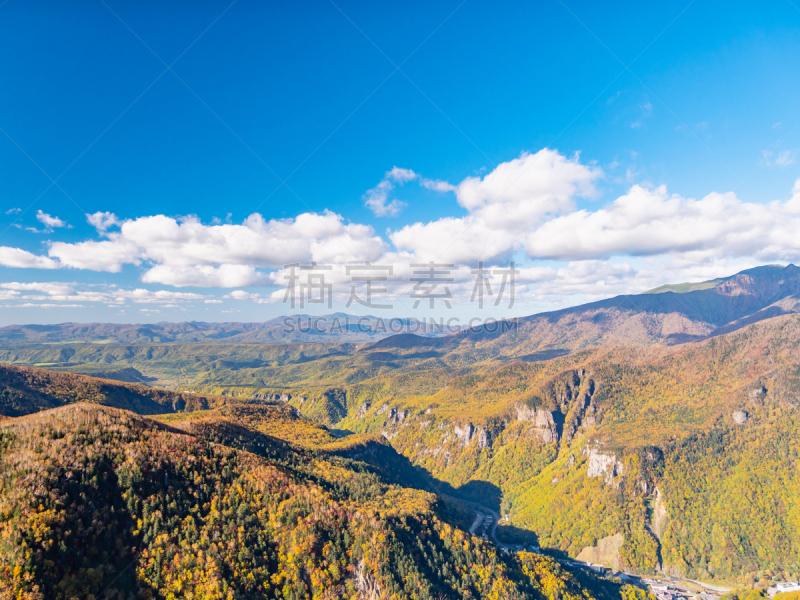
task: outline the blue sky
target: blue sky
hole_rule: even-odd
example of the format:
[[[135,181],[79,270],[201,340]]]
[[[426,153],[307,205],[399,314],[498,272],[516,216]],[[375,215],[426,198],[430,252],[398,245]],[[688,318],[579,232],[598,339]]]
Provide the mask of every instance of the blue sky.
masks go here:
[[[136,2],[33,3],[8,0],[0,9],[0,88],[0,324],[28,322],[183,320],[262,320],[290,311],[282,302],[283,262],[351,264],[367,261],[397,264],[389,291],[402,297],[411,261],[454,263],[454,312],[474,314],[470,298],[478,259],[499,269],[513,258],[520,270],[515,306],[498,315],[525,314],[621,293],[642,291],[667,281],[711,278],[767,262],[791,262],[800,253],[796,151],[800,148],[800,9],[786,0],[737,7],[722,2],[626,3],[609,8],[590,2],[496,3],[376,3]],[[350,288],[345,276],[329,275],[340,293],[333,301],[340,309]],[[366,205],[377,186],[387,210]],[[390,313],[409,315],[408,291]]]

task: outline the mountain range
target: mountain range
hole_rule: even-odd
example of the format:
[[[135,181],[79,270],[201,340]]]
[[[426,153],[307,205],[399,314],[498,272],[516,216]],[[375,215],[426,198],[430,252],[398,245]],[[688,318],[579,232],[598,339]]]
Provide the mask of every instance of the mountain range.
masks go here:
[[[0,377],[0,410],[12,453],[3,466],[16,474],[42,431],[60,431],[86,449],[99,442],[70,432],[82,422],[125,422],[123,437],[136,447],[158,437],[161,448],[176,444],[170,436],[187,436],[273,459],[281,455],[274,443],[290,444],[298,485],[340,486],[325,477],[309,479],[319,461],[356,461],[329,468],[371,472],[369,487],[396,486],[417,509],[390,518],[417,520],[412,533],[386,530],[400,557],[421,535],[464,535],[477,511],[503,517],[490,534],[501,546],[538,546],[550,558],[588,560],[630,573],[680,577],[731,586],[763,587],[800,575],[800,354],[800,268],[765,266],[704,283],[664,286],[641,295],[623,296],[447,336],[395,335],[376,340],[250,343],[230,338],[189,342],[94,343],[70,339],[65,326],[60,342],[15,338],[0,345]],[[454,555],[448,553],[414,581],[446,597],[490,597],[452,572]],[[521,573],[537,572],[526,552],[507,563],[494,558],[488,546],[468,560],[500,569],[520,585]],[[154,532],[134,550],[137,561],[180,555],[153,546],[160,533]],[[358,586],[372,581],[386,591],[398,581],[370,566]],[[623,593],[576,581],[559,588],[564,593],[586,586],[594,596]],[[11,515],[53,482],[37,485],[2,514]],[[548,574],[536,583],[496,597],[538,595]],[[157,597],[171,590],[152,578],[154,566],[140,571]],[[67,470],[48,449],[41,465]],[[357,504],[375,496],[359,496],[362,484],[347,488]],[[278,550],[271,568],[290,569]],[[126,518],[144,521],[135,501]],[[336,567],[363,574],[361,562]],[[307,585],[334,575],[301,576]],[[20,471],[15,482],[45,466]],[[126,378],[125,383],[78,374]],[[156,418],[121,416],[120,409]],[[167,477],[189,477],[186,466]],[[336,541],[336,552],[352,552]],[[233,494],[225,482],[219,493]]]
[[[516,319],[516,323],[526,337],[535,339],[541,345],[573,349],[619,341],[645,345],[651,343],[681,343],[720,334],[766,318],[800,311],[800,268],[790,264],[786,266],[772,265],[746,270],[731,276],[699,283],[666,285],[642,294],[620,296],[557,311]],[[0,345],[75,342],[103,344],[204,343],[275,344],[305,342],[368,342],[394,336],[392,332],[379,326],[380,317],[335,313],[328,315],[295,315],[275,318],[261,323],[243,323],[163,322],[147,324],[69,323],[50,325],[13,325],[0,328]],[[440,336],[439,330],[426,324],[421,334]],[[474,336],[476,332],[467,330],[460,336]]]

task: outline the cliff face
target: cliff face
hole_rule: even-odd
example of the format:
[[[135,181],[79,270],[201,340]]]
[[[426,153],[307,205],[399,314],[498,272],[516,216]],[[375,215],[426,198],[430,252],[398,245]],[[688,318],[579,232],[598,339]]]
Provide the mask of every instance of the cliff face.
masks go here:
[[[614,454],[604,452],[594,447],[584,447],[584,454],[588,457],[587,477],[600,477],[608,485],[613,485],[615,477],[624,475],[624,465],[617,458]]]
[[[539,408],[533,408],[520,404],[515,405],[516,415],[516,420],[522,422],[528,422],[533,424],[529,431],[533,431],[540,436],[542,442],[546,443],[557,442],[559,435],[553,415],[551,411]]]

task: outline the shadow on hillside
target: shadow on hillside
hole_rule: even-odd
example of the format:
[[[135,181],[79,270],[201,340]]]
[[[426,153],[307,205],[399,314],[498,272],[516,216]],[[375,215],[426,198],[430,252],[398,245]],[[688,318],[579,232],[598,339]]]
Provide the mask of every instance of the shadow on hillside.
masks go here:
[[[445,491],[446,494],[481,504],[499,513],[502,499],[502,493],[499,487],[489,482],[477,480],[472,480],[455,489],[441,481],[440,484],[447,485],[451,491]]]
[[[338,429],[326,428],[330,434],[337,438],[343,438],[356,434],[353,431],[345,429]]]
[[[495,534],[499,541],[511,545],[520,545],[526,548],[539,545],[538,541],[538,537],[534,532],[514,526],[500,523],[497,528]]]
[[[405,456],[399,453],[387,442],[381,443],[373,440],[357,444],[351,447],[333,451],[333,454],[360,461],[366,464],[387,483],[395,484],[434,493],[447,504],[463,504],[473,510],[479,510],[485,512],[487,508],[497,514],[501,513],[502,491],[498,486],[488,481],[473,480],[457,487],[436,477],[426,468],[414,464]],[[497,534],[500,539],[508,544],[525,546],[538,545],[538,538],[534,532],[508,525],[500,524]],[[556,556],[563,554],[554,549],[550,554]],[[468,522],[458,526],[468,527]]]
[[[540,362],[563,356],[570,354],[570,350],[561,348],[563,349],[553,349],[534,352],[523,356],[515,357],[516,360],[527,362]]]
[[[448,496],[487,507],[499,513],[502,497],[502,493],[499,487],[489,482],[476,480],[470,481],[461,486],[456,487],[433,476],[431,472],[421,466],[414,465],[407,457],[397,452],[390,444],[371,441],[334,451],[334,454],[363,462],[367,464],[388,483],[396,484]],[[345,431],[329,430],[337,436]]]

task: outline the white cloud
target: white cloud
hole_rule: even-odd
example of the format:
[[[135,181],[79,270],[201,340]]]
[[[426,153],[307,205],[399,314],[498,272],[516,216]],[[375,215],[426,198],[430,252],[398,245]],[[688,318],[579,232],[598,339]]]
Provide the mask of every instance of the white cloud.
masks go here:
[[[259,294],[251,293],[246,292],[242,290],[235,290],[224,296],[224,298],[229,299],[242,300],[251,299],[255,299],[259,297]]]
[[[786,150],[787,151],[780,152],[775,160],[775,164],[779,166],[784,167],[794,163],[795,157],[793,152]]]
[[[22,208],[11,208],[5,211],[6,216],[7,215],[18,214],[22,212]]]
[[[61,266],[79,269],[116,273],[120,272],[125,263],[140,264],[138,248],[124,239],[118,237],[111,241],[87,241],[75,243],[57,242],[51,242],[48,255],[59,260]]]
[[[129,301],[139,304],[162,304],[168,301],[174,305],[178,302],[206,301],[210,296],[194,293],[178,292],[166,290],[160,290],[154,291],[140,288],[134,289],[122,289],[112,286],[104,286],[100,289],[77,290],[79,283],[55,282],[9,282],[0,284],[0,299],[12,299],[32,301],[61,302],[101,302],[111,306],[117,306]]]
[[[267,282],[267,275],[248,265],[224,264],[218,266],[208,265],[176,266],[162,264],[154,267],[147,271],[142,278],[145,282],[163,284],[178,287],[220,287],[224,288],[263,285]]]
[[[166,290],[161,290],[153,291],[139,288],[134,290],[121,290],[115,291],[112,295],[119,299],[127,299],[137,303],[160,303],[168,301],[174,302],[177,301],[191,301],[204,300],[207,296],[195,293],[178,292]]]
[[[572,209],[576,197],[593,197],[598,195],[593,183],[603,174],[600,168],[580,164],[578,154],[570,160],[554,150],[544,149],[534,154],[524,153],[517,159],[502,163],[482,179],[478,177],[469,177],[456,186],[456,194],[459,204],[472,213],[480,212],[489,226],[507,229],[524,229],[538,222],[547,215]]]
[[[0,265],[8,267],[21,268],[50,269],[58,268],[58,263],[50,258],[35,255],[19,248],[0,246]]]
[[[599,167],[581,165],[577,155],[570,160],[554,150],[544,149],[534,154],[524,153],[518,158],[500,165],[483,178],[469,177],[454,187],[458,203],[469,211],[469,215],[460,218],[450,217],[427,223],[418,223],[404,227],[390,234],[390,239],[400,249],[407,250],[422,260],[439,260],[443,262],[464,262],[497,259],[522,246],[525,238],[524,234],[550,217],[574,209],[576,197],[590,198],[598,195],[593,183],[603,175]]]
[[[412,170],[399,168],[395,166],[392,170],[387,171],[383,179],[373,188],[367,191],[364,197],[365,206],[371,210],[377,217],[392,216],[397,216],[406,204],[395,199],[387,204],[389,196],[395,187],[395,183],[403,184],[418,177]]]
[[[665,185],[651,190],[635,184],[626,194],[598,211],[581,210],[553,219],[530,233],[524,243],[528,255],[537,258],[563,260],[601,259],[616,255],[652,255],[694,253],[697,259],[707,256],[750,256],[765,260],[795,260],[800,254],[800,193],[796,183],[794,197],[786,203],[774,202],[769,205],[743,202],[732,192],[724,194],[712,193],[699,200],[668,194]]]
[[[24,303],[20,305],[15,305],[14,308],[35,308],[39,309],[44,308],[85,308],[85,305],[77,304],[65,304],[43,303],[32,303]]]
[[[421,178],[420,183],[424,188],[430,189],[434,191],[443,192],[455,191],[457,187],[445,181],[427,179],[425,178]]]
[[[86,215],[88,223],[97,229],[101,233],[105,233],[110,228],[121,223],[116,216],[116,215],[110,212],[98,212]]]
[[[73,291],[74,285],[69,283],[55,282],[28,282],[24,283],[18,282],[10,282],[6,283],[0,283],[0,288],[21,291],[35,291],[44,293],[52,296],[57,295],[70,295]]]
[[[789,150],[785,150],[780,152],[776,155],[773,151],[765,150],[761,152],[765,163],[769,167],[775,166],[780,167],[785,167],[794,163],[795,159],[795,155],[793,151]]]
[[[395,167],[385,173],[384,177],[377,186],[367,191],[364,196],[365,206],[371,210],[377,217],[392,216],[397,216],[407,204],[395,199],[389,201],[389,197],[397,185],[401,185],[413,181],[418,181],[419,185],[428,189],[439,192],[455,191],[456,187],[445,181],[428,179],[421,176],[412,170]]]
[[[378,259],[386,250],[388,245],[378,237],[370,226],[359,224],[346,224],[340,215],[326,211],[320,214],[304,213],[294,219],[266,220],[259,214],[250,215],[241,225],[225,224],[206,225],[191,216],[180,219],[159,215],[121,221],[109,213],[91,215],[95,225],[119,224],[119,231],[105,233],[106,240],[74,243],[52,242],[48,254],[65,267],[118,273],[126,263],[134,264],[149,263],[153,265],[141,279],[146,282],[176,286],[241,287],[264,284],[267,275],[258,268],[272,268],[296,262],[347,262]]]
[[[42,210],[38,210],[35,218],[45,226],[46,230],[51,231],[55,228],[62,228],[71,227],[64,221],[57,217],[55,217],[43,212]]]
[[[18,248],[0,247],[0,264],[13,267],[51,269],[60,267],[119,273],[126,264],[143,266],[143,284],[229,288],[226,296],[99,287],[82,289],[75,283],[8,284],[0,287],[0,301],[125,305],[129,303],[151,303],[184,306],[191,303],[220,304],[226,299],[278,304],[283,301],[288,270],[281,267],[295,263],[334,266],[325,273],[326,282],[334,285],[337,302],[347,301],[353,281],[344,266],[371,260],[373,265],[391,265],[395,268],[382,299],[403,293],[407,303],[413,264],[431,261],[456,264],[451,270],[453,296],[468,302],[475,279],[471,271],[482,260],[489,266],[500,266],[523,253],[534,259],[521,266],[517,282],[528,298],[551,306],[647,289],[667,282],[710,278],[758,264],[800,260],[800,179],[795,184],[791,198],[767,203],[744,202],[733,193],[710,193],[698,200],[669,192],[666,187],[631,184],[625,194],[602,204],[577,201],[594,199],[603,172],[597,165],[581,163],[578,155],[568,157],[548,148],[533,154],[524,153],[483,176],[468,177],[456,185],[426,178],[408,169],[392,168],[383,180],[391,187],[411,182],[435,191],[453,192],[463,214],[386,230],[394,247],[382,240],[369,225],[346,222],[342,216],[329,211],[301,214],[292,219],[267,219],[255,213],[239,224],[216,221],[204,223],[192,215],[180,218],[157,215],[121,220],[108,211],[86,216],[101,237],[74,243],[50,242],[48,256],[38,256]],[[244,290],[254,285],[271,288],[259,295]],[[642,176],[629,168],[629,177],[638,182]],[[388,191],[383,206],[391,206]],[[776,165],[779,155],[769,158]]]

